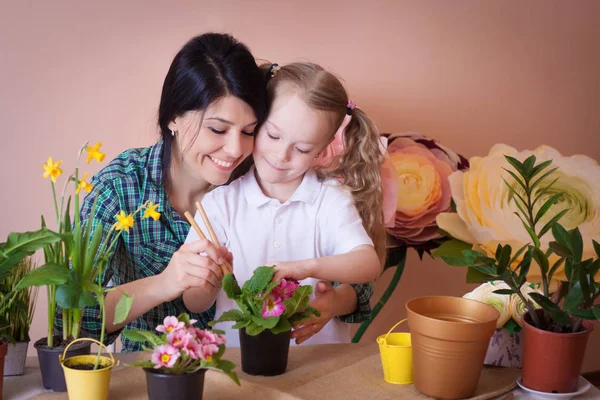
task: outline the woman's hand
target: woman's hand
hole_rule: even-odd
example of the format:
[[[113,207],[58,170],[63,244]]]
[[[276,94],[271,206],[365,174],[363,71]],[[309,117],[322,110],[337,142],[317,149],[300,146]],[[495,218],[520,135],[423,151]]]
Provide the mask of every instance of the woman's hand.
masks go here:
[[[171,300],[181,296],[184,291],[190,288],[198,288],[208,293],[211,293],[220,289],[223,276],[220,266],[225,260],[232,262],[232,254],[224,247],[216,248],[209,240],[202,239],[194,242],[182,245],[179,250],[175,252],[169,263],[165,269],[160,275],[161,279],[164,283],[164,289],[168,293]],[[206,255],[201,255],[201,253],[206,253]]]
[[[311,301],[310,306],[316,309],[321,313],[320,317],[313,315],[307,320],[301,322],[295,325],[292,334],[292,338],[295,338],[296,344],[300,344],[319,332],[330,320],[336,316],[335,312],[337,296],[334,288],[330,282],[320,281],[316,284],[315,293],[316,298]]]

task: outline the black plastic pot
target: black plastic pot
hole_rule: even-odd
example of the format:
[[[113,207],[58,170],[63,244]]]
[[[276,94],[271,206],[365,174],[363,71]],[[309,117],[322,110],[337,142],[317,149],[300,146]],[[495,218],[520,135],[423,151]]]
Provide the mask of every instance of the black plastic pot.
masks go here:
[[[245,329],[239,330],[241,352],[242,370],[246,373],[252,375],[274,376],[282,374],[286,371],[287,365],[290,341],[291,331],[287,331],[276,335],[267,329],[255,337],[247,334]]]
[[[54,337],[54,342],[62,345],[51,348],[47,347],[47,338],[40,339],[33,344],[37,351],[40,369],[41,371],[43,384],[46,389],[50,389],[56,392],[66,392],[67,390],[63,369],[59,360],[59,356],[62,355],[67,343],[61,343],[62,338],[58,337]],[[81,342],[75,344],[68,349],[65,358],[81,355],[86,355],[90,354],[91,343],[87,342]]]
[[[149,400],[162,400],[166,399],[173,400],[187,400],[189,399],[202,400],[203,396],[203,391],[206,369],[201,369],[195,373],[179,375],[169,374],[163,373],[151,368],[143,368],[146,373],[148,394]]]

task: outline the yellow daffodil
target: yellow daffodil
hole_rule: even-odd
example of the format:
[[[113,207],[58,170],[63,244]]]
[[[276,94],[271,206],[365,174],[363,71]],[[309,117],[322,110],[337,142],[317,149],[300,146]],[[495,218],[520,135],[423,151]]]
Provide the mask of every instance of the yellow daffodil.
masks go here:
[[[116,216],[117,221],[115,228],[118,231],[123,229],[127,232],[129,232],[129,228],[133,228],[134,222],[133,214],[126,214],[122,209]]]
[[[145,211],[144,212],[143,219],[147,218],[151,218],[155,220],[155,221],[159,220],[161,214],[157,211],[156,212],[156,208],[160,205],[158,204],[154,204],[151,202],[149,202],[147,207]]]
[[[51,181],[56,184],[56,179],[63,173],[62,169],[59,168],[62,162],[62,160],[58,160],[55,164],[51,157],[49,157],[46,163],[47,164],[42,165],[42,167],[45,171],[43,175],[44,179],[50,177]]]
[[[100,141],[93,146],[91,148],[90,146],[86,146],[86,150],[88,153],[87,157],[86,162],[88,165],[90,163],[92,159],[94,159],[99,162],[103,161],[105,157],[105,154],[100,151],[100,146],[101,148],[102,144]]]
[[[76,194],[79,194],[80,190],[82,189],[89,193],[92,190],[93,186],[92,184],[86,181],[88,175],[87,171],[83,176],[81,180],[78,181],[78,183],[77,187],[75,191]]]

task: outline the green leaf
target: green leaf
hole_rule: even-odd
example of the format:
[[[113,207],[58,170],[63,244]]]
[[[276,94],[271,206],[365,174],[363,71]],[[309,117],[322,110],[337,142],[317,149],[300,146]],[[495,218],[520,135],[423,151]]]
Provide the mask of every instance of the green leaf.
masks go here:
[[[578,282],[572,286],[567,295],[565,299],[564,307],[567,311],[571,312],[571,310],[578,308],[581,303],[583,302],[584,298],[583,292],[581,288],[580,282]]]
[[[521,328],[512,318],[508,320],[503,327],[503,328],[507,330],[511,333],[516,333],[520,331],[522,329]]]
[[[563,258],[572,257],[572,254],[570,250],[559,243],[555,241],[551,241],[549,244],[549,248],[555,253]]]
[[[594,261],[590,267],[589,271],[589,275],[592,277],[595,277],[598,273],[600,270],[600,258]]]
[[[307,301],[309,301],[309,297],[312,292],[312,287],[307,285],[308,286],[301,286],[294,291],[294,295],[288,299],[284,300],[284,304],[286,308],[284,315],[285,317],[289,317],[298,312],[301,312],[306,306]]]
[[[509,265],[512,265],[518,258],[523,252],[529,248],[529,245],[525,245],[522,247],[514,254],[509,263]]]
[[[466,281],[468,283],[483,283],[492,280],[494,280],[495,276],[487,274],[482,272],[476,267],[468,267]]]
[[[560,219],[563,216],[569,211],[568,209],[564,209],[553,217],[550,221],[546,223],[546,224],[542,229],[539,234],[539,237],[543,237],[552,227],[553,225],[557,224]]]
[[[232,329],[240,329],[245,328],[249,325],[251,321],[249,320],[243,320],[245,321],[239,320],[241,321],[237,321],[232,327]],[[209,323],[209,324],[210,325],[212,323]],[[215,322],[213,321],[212,321],[211,322]]]
[[[243,291],[252,295],[256,295],[262,292],[267,286],[271,280],[273,276],[274,272],[274,266],[262,266],[257,268],[254,272],[252,277],[243,285]]]
[[[66,283],[68,279],[69,270],[67,267],[57,264],[49,263],[38,268],[31,270],[19,283],[15,288],[15,290],[19,290],[34,286],[43,286],[60,285]]]
[[[531,263],[533,256],[533,252],[535,248],[531,246],[527,246],[529,247],[522,260],[519,264],[519,273],[518,277],[520,283],[526,281],[527,275],[530,269]]]
[[[498,257],[497,255],[498,265],[498,274],[501,274],[508,268],[512,249],[510,245],[506,245],[504,246],[498,245],[497,251]]]
[[[570,310],[569,311],[573,316],[584,319],[588,320],[592,320],[595,319],[594,313],[593,313],[592,309],[587,309],[578,308]]]
[[[472,244],[467,243],[456,239],[452,239],[444,242],[436,249],[431,252],[433,257],[447,257],[459,259],[463,259],[463,251],[472,249]]]
[[[262,326],[258,325],[253,322],[251,322],[246,328],[246,333],[251,336],[255,336],[259,334],[265,330],[266,329]]]
[[[92,237],[91,242],[86,249],[86,253],[84,258],[83,271],[84,276],[89,276],[89,274],[92,270],[93,264],[94,259],[98,252],[99,247],[101,243],[103,235],[103,225],[100,221],[96,226],[93,233]]]
[[[548,259],[544,253],[543,251],[536,247],[534,248],[533,249],[533,257],[534,259],[537,263],[543,273],[543,274],[547,276],[549,269],[549,264]]]
[[[539,164],[534,167],[533,168],[530,175],[530,179],[534,178],[535,176],[549,166],[552,162],[552,160],[548,160]]]
[[[589,300],[592,289],[593,291],[593,286],[591,286],[589,281],[590,277],[588,274],[589,269],[593,262],[593,259],[589,259],[580,263],[578,267],[579,277],[579,281],[584,298]]]
[[[592,240],[596,255],[597,255],[598,259],[600,259],[600,243],[594,240]]]
[[[554,322],[560,325],[569,325],[571,321],[568,314],[560,309],[558,305],[546,297],[538,293],[529,293],[530,297],[537,303],[546,311],[550,313]]]
[[[567,249],[573,255],[573,250],[571,246],[571,240],[570,242],[571,237],[567,230],[557,223],[552,226],[552,233],[555,240],[557,242],[563,247]]]
[[[226,274],[222,281],[223,289],[229,299],[235,300],[241,294],[241,290],[235,278],[232,274]]]
[[[583,239],[581,233],[577,227],[569,231],[569,235],[571,247],[576,262],[581,262],[582,258],[583,250]]]
[[[235,309],[231,309],[226,311],[214,322],[236,321],[234,322],[242,321],[246,321],[248,320],[248,316],[243,314],[240,310]]]
[[[272,334],[279,334],[288,331],[292,329],[292,326],[288,320],[288,319],[284,318],[280,318],[276,326],[271,329]]]
[[[125,329],[127,330],[123,330],[122,335],[128,339],[135,342],[142,343],[149,343],[152,347],[156,347],[162,344],[166,344],[166,341],[157,335],[149,331],[133,330],[129,330]]]
[[[227,375],[239,386],[240,386],[240,382],[238,377],[236,373],[232,371],[234,370],[236,366],[233,362],[226,360],[219,360],[217,363],[216,368],[220,370]]]
[[[534,166],[536,161],[536,157],[534,155],[530,155],[523,163],[523,170],[524,174],[522,174],[528,178],[526,179],[530,179],[532,175],[533,169]]]
[[[523,176],[527,176],[525,173],[525,169],[522,163],[517,159],[511,156],[509,156],[505,155],[505,159],[509,162],[509,164],[513,166],[513,168]]]
[[[56,299],[57,303],[61,308],[68,309],[82,309],[86,307],[95,305],[97,302],[95,297],[86,290],[81,274],[75,270],[70,270],[68,274],[67,282],[57,287],[56,294]]]
[[[503,168],[504,170],[510,174],[517,183],[518,185],[524,189],[526,189],[526,186],[524,181],[512,171],[506,168]],[[506,181],[504,177],[503,176],[503,180],[507,183],[506,184],[512,188],[512,185],[511,185]]]
[[[519,207],[523,206],[527,206],[528,203],[526,201],[507,180],[503,177],[502,178],[505,184],[510,191],[517,199],[521,201],[521,203],[518,203],[515,199],[515,204]],[[512,171],[505,169],[515,180],[517,180],[518,184],[524,188],[522,189],[526,189],[526,188],[522,182]]]
[[[541,219],[558,200],[565,194],[563,193],[557,193],[547,200],[540,208],[536,214],[534,218],[534,224],[537,224]]]
[[[264,318],[255,316],[252,316],[252,321],[256,324],[265,328],[266,329],[271,329],[276,326],[281,317],[277,316]]]
[[[521,221],[523,226],[531,238],[533,242],[535,247],[540,247],[540,241],[538,237],[533,230],[527,223],[524,219],[524,217],[517,213],[514,214],[517,215]]]
[[[560,259],[556,261],[550,270],[548,274],[548,281],[551,281],[555,273],[558,269],[564,263],[565,259],[566,258],[562,257]]]
[[[596,305],[591,308],[591,309],[595,318],[595,319],[600,320],[600,305]]]
[[[501,295],[511,295],[515,293],[515,291],[511,289],[497,289],[499,290],[495,290],[493,293]]]
[[[153,368],[154,368],[155,364],[151,361],[138,361],[129,364],[125,364],[126,366],[131,367]]]
[[[122,293],[121,297],[115,308],[114,318],[113,323],[115,324],[119,324],[125,321],[131,309],[134,300],[134,296],[130,296],[126,293]]]
[[[14,252],[23,252],[29,255],[33,254],[36,251],[47,245],[55,243],[59,241],[61,237],[56,233],[44,228],[40,229],[41,230],[19,233],[13,232],[9,234],[6,244],[2,252],[6,254]]]

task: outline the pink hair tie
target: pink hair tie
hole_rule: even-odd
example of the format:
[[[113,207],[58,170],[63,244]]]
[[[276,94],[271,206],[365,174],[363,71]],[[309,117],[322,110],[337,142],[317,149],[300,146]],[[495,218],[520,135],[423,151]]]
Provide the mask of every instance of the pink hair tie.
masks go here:
[[[356,103],[354,101],[350,100],[347,104],[347,108],[346,113],[348,115],[352,115],[352,111],[356,108]]]

